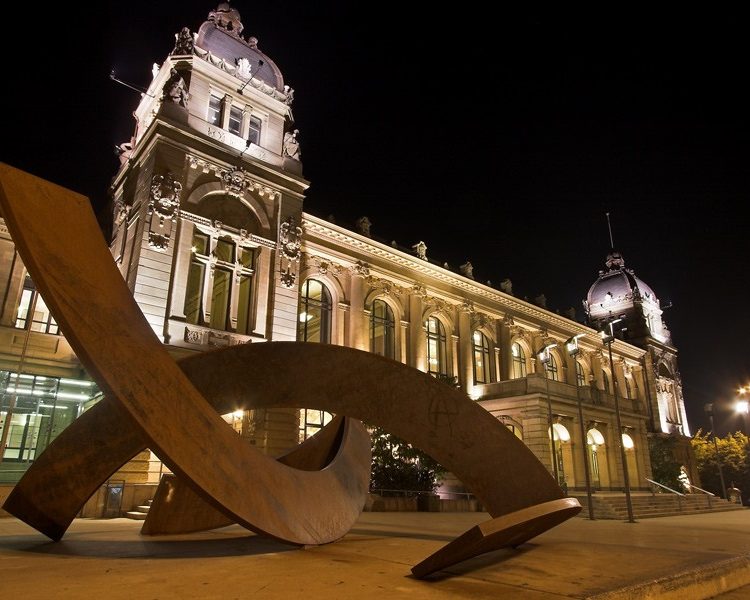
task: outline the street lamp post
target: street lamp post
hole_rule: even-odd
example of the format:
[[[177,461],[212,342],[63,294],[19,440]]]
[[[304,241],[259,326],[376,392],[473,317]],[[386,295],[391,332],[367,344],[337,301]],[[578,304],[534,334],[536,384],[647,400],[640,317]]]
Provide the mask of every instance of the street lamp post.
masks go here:
[[[588,456],[587,439],[583,415],[582,403],[578,378],[576,357],[580,350],[578,344],[578,340],[584,334],[577,334],[566,341],[566,348],[569,355],[573,358],[576,387],[578,413],[583,455],[588,511],[590,520],[594,520],[594,513],[590,480],[590,470]]]
[[[548,416],[548,425],[551,441],[552,456],[554,477],[556,482],[560,485],[557,457],[555,442],[555,434],[553,426],[553,420],[551,400],[549,388],[549,380],[547,370],[547,364],[550,359],[550,349],[556,346],[556,342],[546,346],[537,353],[537,358],[542,364],[545,377],[546,393]]]
[[[739,415],[743,415],[743,423],[745,431],[744,430],[745,435],[750,435],[750,403],[745,395],[750,391],[750,386],[744,386],[739,388],[738,392],[740,395],[735,405],[735,410]]]
[[[622,438],[622,428],[619,404],[618,383],[614,370],[614,365],[611,347],[615,338],[614,333],[614,324],[623,319],[610,319],[607,325],[608,331],[601,331],[602,338],[608,349],[609,362],[612,374],[617,433],[617,442],[619,447],[623,472],[624,489],[626,498],[626,503],[628,514],[628,522],[635,523],[633,512],[632,501],[630,491],[630,484],[627,464],[627,460]]]
[[[713,443],[715,451],[716,461],[720,478],[722,497],[727,501],[727,495],[726,488],[721,461],[719,454],[714,425],[714,417],[713,403],[708,403],[703,406],[705,411],[709,415],[710,425],[712,433]]]

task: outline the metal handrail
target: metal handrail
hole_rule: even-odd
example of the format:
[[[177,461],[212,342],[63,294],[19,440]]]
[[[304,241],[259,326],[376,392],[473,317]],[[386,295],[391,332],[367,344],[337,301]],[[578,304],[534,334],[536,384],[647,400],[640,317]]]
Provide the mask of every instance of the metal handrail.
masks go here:
[[[648,482],[654,485],[658,486],[667,490],[677,496],[678,506],[678,510],[682,513],[682,498],[686,496],[683,494],[651,479],[645,478]]]
[[[709,491],[703,489],[697,486],[695,486],[691,484],[689,484],[689,488],[697,490],[699,491],[710,496],[712,496],[716,497],[716,494],[713,493]]]
[[[645,479],[645,480],[652,484],[660,487],[665,489],[674,494],[675,494],[680,497],[684,497],[685,495],[662,484],[650,479],[646,478]]]
[[[712,508],[712,497],[716,497],[716,495],[712,493],[697,486],[691,485],[693,484],[688,484],[691,490],[695,489],[702,493],[706,494],[708,506],[709,509]]]

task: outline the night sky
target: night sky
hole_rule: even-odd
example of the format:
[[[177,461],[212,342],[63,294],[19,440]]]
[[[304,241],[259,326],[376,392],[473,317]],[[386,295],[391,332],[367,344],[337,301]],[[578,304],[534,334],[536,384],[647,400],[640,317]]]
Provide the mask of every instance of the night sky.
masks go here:
[[[730,12],[662,14],[623,4],[610,11],[509,11],[497,4],[494,17],[483,13],[478,3],[453,4],[450,12],[422,3],[264,2],[245,0],[232,3],[242,14],[245,36],[257,36],[260,48],[274,60],[295,92],[294,114],[299,128],[305,177],[311,181],[304,210],[346,226],[367,214],[375,238],[408,246],[424,239],[430,256],[455,268],[470,259],[478,281],[512,279],[515,296],[532,299],[543,292],[552,311],[575,307],[582,319],[581,303],[610,249],[605,214],[610,211],[615,244],[631,268],[657,292],[677,348],[692,430],[704,425],[703,403],[716,401],[718,429],[736,429],[740,422],[729,409],[738,385],[750,383],[747,351],[750,320],[746,306],[748,151],[747,45],[744,19]],[[19,14],[5,26],[27,31],[24,45],[1,41],[6,119],[0,143],[0,160],[88,195],[102,220],[106,214],[107,188],[118,166],[113,147],[130,138],[139,94],[110,80],[110,69],[132,86],[148,86],[152,62],[162,63],[182,25],[196,31],[214,5],[211,1],[125,1],[78,9],[64,7]]]

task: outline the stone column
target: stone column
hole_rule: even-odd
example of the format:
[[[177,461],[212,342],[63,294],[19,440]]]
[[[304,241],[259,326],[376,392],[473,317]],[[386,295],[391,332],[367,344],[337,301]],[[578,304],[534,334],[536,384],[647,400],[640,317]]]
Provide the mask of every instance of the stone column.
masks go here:
[[[458,309],[458,369],[456,372],[461,387],[467,394],[471,394],[474,383],[473,368],[473,344],[471,326],[471,311],[469,306],[466,304]]]
[[[366,273],[362,270],[353,269],[350,278],[350,294],[349,327],[348,346],[354,348],[366,351],[370,349],[366,335],[366,321],[364,311],[364,277]]]
[[[423,372],[427,372],[426,343],[426,337],[422,320],[423,306],[423,299],[418,293],[412,292],[409,298],[410,316],[409,326],[410,332],[410,364]]]
[[[511,376],[511,364],[512,360],[511,349],[511,338],[510,319],[507,318],[499,321],[498,319],[497,324],[499,351],[502,359],[500,363],[497,377],[498,381],[510,380]]]

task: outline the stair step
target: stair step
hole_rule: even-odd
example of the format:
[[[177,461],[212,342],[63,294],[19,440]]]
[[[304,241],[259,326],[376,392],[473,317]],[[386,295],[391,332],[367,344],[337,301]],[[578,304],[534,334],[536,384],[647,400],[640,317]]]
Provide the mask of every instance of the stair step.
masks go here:
[[[147,512],[133,511],[127,511],[124,516],[131,519],[138,520],[145,520],[147,516]]]

